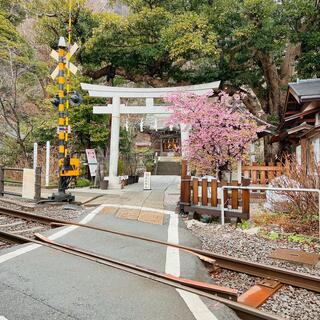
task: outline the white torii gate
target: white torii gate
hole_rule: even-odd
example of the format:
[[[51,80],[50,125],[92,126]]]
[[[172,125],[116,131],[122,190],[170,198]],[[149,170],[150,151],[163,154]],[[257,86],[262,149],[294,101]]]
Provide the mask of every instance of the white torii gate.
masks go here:
[[[168,108],[168,106],[154,106],[154,98],[162,98],[170,94],[178,92],[188,92],[200,95],[206,93],[210,90],[219,88],[220,81],[205,84],[185,86],[160,88],[137,88],[115,87],[100,85],[96,85],[81,83],[82,90],[88,90],[90,97],[108,98],[112,98],[112,104],[108,104],[107,106],[93,106],[93,114],[112,114],[110,152],[109,173],[109,188],[120,188],[118,173],[119,146],[120,128],[120,114],[170,114],[171,112]],[[146,102],[144,106],[126,106],[121,103],[121,98],[144,98]],[[181,125],[181,140],[182,154],[184,147],[184,142],[188,137],[188,130]]]

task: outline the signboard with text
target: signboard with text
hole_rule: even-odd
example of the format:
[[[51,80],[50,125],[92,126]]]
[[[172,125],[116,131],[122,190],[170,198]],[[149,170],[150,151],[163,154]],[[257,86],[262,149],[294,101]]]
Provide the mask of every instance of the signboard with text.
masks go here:
[[[145,190],[151,190],[151,172],[144,172],[143,188]]]
[[[91,177],[95,177],[96,175],[97,166],[98,164],[95,151],[94,149],[86,149],[87,160],[88,162],[90,173]]]

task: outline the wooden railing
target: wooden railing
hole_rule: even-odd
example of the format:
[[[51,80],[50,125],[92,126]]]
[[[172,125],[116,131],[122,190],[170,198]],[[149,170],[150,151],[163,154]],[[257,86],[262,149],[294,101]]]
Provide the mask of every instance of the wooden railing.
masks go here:
[[[284,165],[280,162],[275,163],[271,161],[268,164],[264,163],[258,164],[254,162],[250,165],[242,165],[242,173],[245,178],[250,179],[251,184],[257,184],[264,185],[268,184],[276,177],[280,176],[284,174],[288,175],[289,169],[289,164],[287,160]]]
[[[199,214],[203,214],[220,217],[221,213],[221,201],[218,194],[222,186],[227,185],[231,185],[236,186],[240,185],[237,181],[232,181],[229,183],[226,181],[218,181],[214,179],[199,178],[193,177],[187,175],[187,165],[184,159],[182,163],[181,190],[180,205],[180,209],[185,212],[195,212]],[[224,206],[226,208],[225,213],[226,218],[230,218],[232,217],[244,219],[249,219],[250,211],[250,192],[247,190],[237,190],[235,189],[230,191],[226,190],[224,192],[224,197],[225,201]],[[241,185],[246,186],[250,183],[248,179],[244,179]]]

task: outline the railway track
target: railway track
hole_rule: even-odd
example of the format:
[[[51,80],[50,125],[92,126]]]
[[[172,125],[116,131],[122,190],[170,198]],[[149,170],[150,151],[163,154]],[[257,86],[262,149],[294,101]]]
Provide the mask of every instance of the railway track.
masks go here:
[[[280,318],[255,309],[265,300],[261,298],[261,291],[265,297],[270,296],[280,288],[283,284],[287,284],[306,289],[319,293],[320,291],[320,278],[315,276],[300,273],[281,268],[246,261],[227,256],[221,255],[203,250],[149,238],[98,227],[93,225],[87,225],[58,219],[35,215],[27,212],[9,209],[0,207],[0,217],[4,216],[30,222],[35,222],[39,224],[51,227],[72,225],[132,238],[155,243],[162,245],[175,247],[197,256],[201,259],[214,264],[222,268],[238,272],[244,273],[264,279],[260,285],[260,299],[258,292],[254,297],[254,307],[246,305],[245,301],[245,297],[237,297],[235,292],[227,288],[181,278],[178,278],[141,267],[96,254],[82,249],[52,242],[48,239],[36,233],[37,239],[28,237],[11,232],[0,231],[0,239],[15,243],[22,243],[33,242],[58,250],[113,267],[159,282],[189,291],[208,298],[224,303],[232,309],[243,319],[280,319]]]
[[[51,228],[50,223],[42,222],[41,219],[30,219],[30,217],[21,215],[20,218],[17,214],[16,216],[6,213],[5,208],[0,208],[0,231],[2,231],[30,238],[34,238],[34,232],[42,232],[47,230]],[[8,244],[0,241],[0,248],[4,247],[8,247]]]

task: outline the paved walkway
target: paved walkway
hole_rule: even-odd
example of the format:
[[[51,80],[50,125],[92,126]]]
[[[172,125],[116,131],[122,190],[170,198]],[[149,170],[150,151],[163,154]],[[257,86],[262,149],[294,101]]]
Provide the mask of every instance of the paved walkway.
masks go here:
[[[62,319],[86,319],[137,320],[145,319],[170,320],[195,320],[237,319],[234,313],[223,305],[199,297],[184,291],[179,290],[109,267],[47,248],[35,245],[26,245],[0,251],[0,315],[9,320]],[[81,222],[111,228],[115,230],[147,236],[166,241],[177,242],[192,246],[200,246],[199,241],[187,231],[177,215],[164,209],[174,208],[174,197],[176,200],[179,181],[177,177],[154,177],[152,183],[152,191],[142,191],[142,184],[131,185],[125,190],[109,190],[102,198],[96,199],[102,204],[88,215],[81,218]],[[201,262],[193,256],[176,249],[87,229],[74,227],[67,227],[48,231],[50,238],[58,242],[73,245],[124,261],[140,265],[159,271],[200,281],[211,281]],[[122,219],[116,216],[122,206],[135,208],[149,207],[165,213],[163,225],[156,225],[134,220]]]

